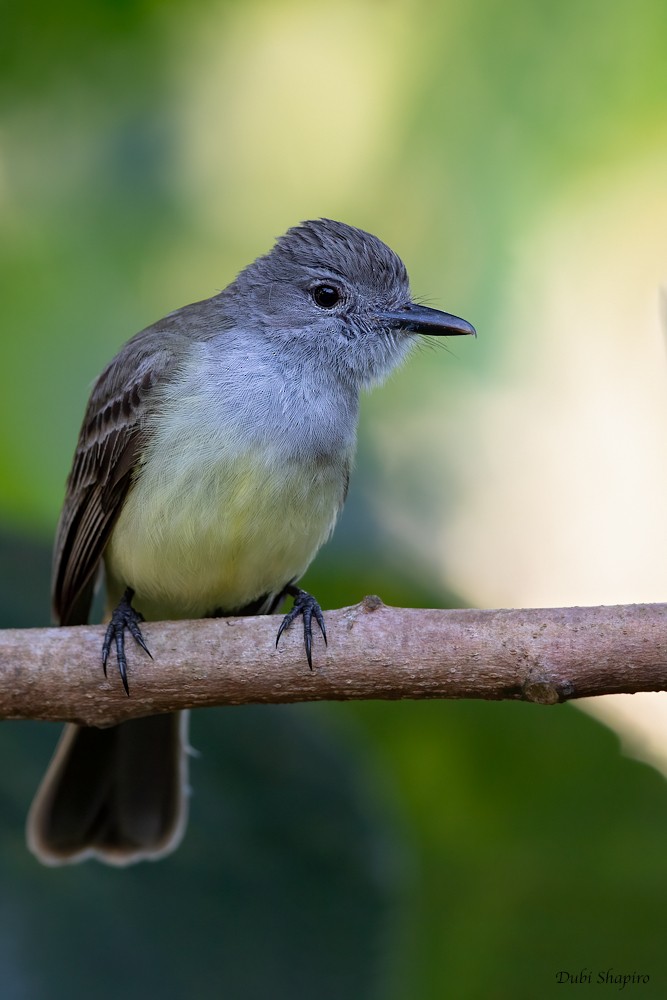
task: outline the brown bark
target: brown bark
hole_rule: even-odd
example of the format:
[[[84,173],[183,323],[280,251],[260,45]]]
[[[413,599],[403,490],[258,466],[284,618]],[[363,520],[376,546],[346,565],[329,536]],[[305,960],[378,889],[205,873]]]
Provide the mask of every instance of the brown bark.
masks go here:
[[[667,689],[667,604],[580,608],[497,610],[423,610],[391,608],[371,596],[358,605],[326,613],[329,647],[315,634],[312,673],[306,664],[300,623],[296,621],[275,649],[277,617],[236,618],[144,624],[143,629],[152,660],[127,636],[130,697],[125,696],[114,665],[105,679],[100,657],[104,626],[0,631],[0,718],[67,720],[102,726],[143,715],[186,708],[251,702],[274,703],[319,700],[426,698],[516,699],[551,705],[577,697]]]

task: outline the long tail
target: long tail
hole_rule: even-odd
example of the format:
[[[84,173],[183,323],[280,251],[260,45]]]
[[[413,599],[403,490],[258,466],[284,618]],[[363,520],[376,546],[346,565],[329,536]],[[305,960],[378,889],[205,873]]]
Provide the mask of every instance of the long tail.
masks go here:
[[[96,858],[109,864],[123,866],[143,860],[155,860],[173,851],[181,841],[186,826],[188,807],[188,712],[132,720],[107,729],[100,729],[67,725],[32,804],[27,820],[27,841],[30,849],[43,864],[60,865]]]

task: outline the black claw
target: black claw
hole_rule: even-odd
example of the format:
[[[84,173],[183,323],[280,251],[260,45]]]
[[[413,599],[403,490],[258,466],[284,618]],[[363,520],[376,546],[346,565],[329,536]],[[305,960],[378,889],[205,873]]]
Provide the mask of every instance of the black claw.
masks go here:
[[[127,629],[141,648],[152,658],[150,651],[147,646],[139,627],[139,622],[144,621],[144,617],[132,607],[131,602],[135,592],[129,587],[113,612],[105,634],[102,650],[102,663],[105,676],[107,676],[107,665],[112,642],[115,644],[117,664],[124,690],[129,697],[129,687],[127,677],[127,662],[125,652],[125,629]]]
[[[276,640],[276,648],[283,633],[300,614],[303,618],[304,642],[307,660],[310,669],[313,670],[312,659],[312,621],[314,617],[322,633],[326,646],[327,638],[323,614],[319,604],[313,596],[293,586],[287,587],[287,593],[294,597],[294,604],[289,613],[285,615],[278,629]]]

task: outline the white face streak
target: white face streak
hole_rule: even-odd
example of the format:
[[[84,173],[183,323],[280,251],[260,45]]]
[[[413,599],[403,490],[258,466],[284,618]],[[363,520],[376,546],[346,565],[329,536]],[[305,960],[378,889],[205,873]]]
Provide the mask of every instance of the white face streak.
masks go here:
[[[414,345],[416,339],[414,335],[386,330],[381,330],[360,338],[350,345],[344,356],[344,363],[352,378],[358,379],[359,388],[367,389],[381,385],[393,371],[403,364]]]

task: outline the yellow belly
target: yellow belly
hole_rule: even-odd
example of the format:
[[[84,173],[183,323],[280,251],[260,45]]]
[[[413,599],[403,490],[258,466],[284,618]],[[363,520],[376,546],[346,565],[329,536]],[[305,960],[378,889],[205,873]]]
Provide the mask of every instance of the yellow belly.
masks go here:
[[[202,466],[200,461],[172,463],[149,462],[130,491],[104,554],[110,600],[115,603],[128,585],[135,590],[135,606],[149,619],[199,617],[220,609],[231,612],[264,595],[280,591],[291,579],[299,579],[332,530],[344,499],[344,463],[281,463],[280,468],[261,453]]]

